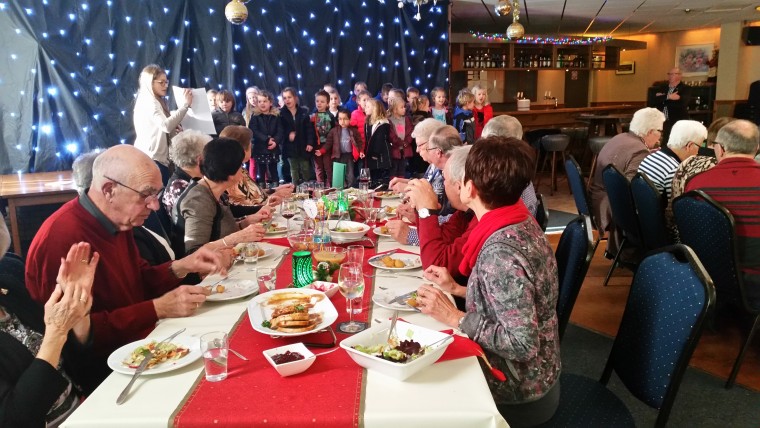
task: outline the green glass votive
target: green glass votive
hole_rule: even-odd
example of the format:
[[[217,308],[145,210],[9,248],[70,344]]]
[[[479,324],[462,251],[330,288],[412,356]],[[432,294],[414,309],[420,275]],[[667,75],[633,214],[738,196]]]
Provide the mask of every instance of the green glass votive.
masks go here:
[[[313,282],[312,255],[311,251],[298,251],[293,253],[292,260],[292,274],[294,287],[299,288],[307,286]]]

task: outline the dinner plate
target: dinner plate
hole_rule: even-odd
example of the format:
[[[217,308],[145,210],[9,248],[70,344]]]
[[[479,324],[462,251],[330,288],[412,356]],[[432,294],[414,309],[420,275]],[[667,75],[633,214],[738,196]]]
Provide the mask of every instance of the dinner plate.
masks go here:
[[[266,233],[265,231],[265,236],[280,235],[287,232],[288,229],[286,225],[282,225],[284,226],[279,226],[275,229],[267,228]]]
[[[369,264],[374,267],[387,270],[395,271],[399,271],[415,269],[422,267],[421,259],[419,255],[409,254],[397,253],[390,256],[395,259],[401,260],[405,263],[405,267],[396,268],[394,267],[388,267],[380,261],[386,254],[380,254],[369,259]]]
[[[404,302],[398,303],[393,303],[389,302],[397,296],[413,290],[400,290],[396,289],[383,291],[378,289],[372,296],[372,301],[379,306],[385,308],[393,310],[412,312],[419,311],[416,309]]]
[[[259,295],[250,300],[248,304],[248,311],[249,319],[254,330],[263,334],[275,336],[292,337],[310,334],[317,332],[333,324],[337,319],[338,315],[337,311],[330,300],[323,292],[307,288],[290,288],[286,289],[275,290],[265,293]],[[262,322],[271,320],[271,316],[277,304],[269,304],[269,300],[274,296],[283,293],[300,293],[311,295],[312,301],[315,305],[308,311],[311,313],[321,313],[322,317],[322,321],[313,329],[308,331],[294,333],[282,332],[262,326]]]
[[[382,199],[398,199],[402,196],[398,194],[390,192],[376,192],[374,195],[375,198]]]
[[[386,234],[381,232],[381,227],[375,227],[373,230],[374,233],[379,236],[387,237],[391,237],[391,235],[390,234]]]
[[[179,335],[169,342],[189,349],[189,353],[183,357],[178,359],[158,364],[151,368],[144,371],[141,375],[155,375],[175,370],[188,365],[199,359],[202,355],[200,348],[200,343],[199,338],[186,335]],[[135,369],[123,365],[123,361],[128,358],[135,349],[139,346],[147,344],[153,341],[159,342],[166,337],[149,337],[123,346],[111,353],[107,360],[107,364],[113,371],[129,375],[134,375]]]
[[[220,284],[224,286],[224,290],[222,293],[214,292],[210,295],[206,297],[206,300],[214,302],[232,300],[252,295],[259,292],[259,286],[255,280],[237,279],[229,279],[221,282]],[[216,289],[217,286],[213,286],[212,289]]]
[[[260,255],[259,254],[259,259],[267,258],[267,257],[271,256],[274,252],[274,248],[264,243],[257,243],[258,246],[263,250],[264,250],[264,254]],[[243,254],[239,254],[239,255],[235,257],[235,261],[244,261],[245,257]]]

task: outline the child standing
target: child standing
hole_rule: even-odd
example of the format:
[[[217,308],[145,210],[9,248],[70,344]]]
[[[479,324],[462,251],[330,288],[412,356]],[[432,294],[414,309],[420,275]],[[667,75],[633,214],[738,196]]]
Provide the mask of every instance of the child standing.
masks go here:
[[[250,120],[256,112],[258,103],[258,96],[260,92],[259,88],[255,86],[251,86],[246,89],[246,106],[243,114],[246,121],[246,125],[250,124]]]
[[[317,182],[324,183],[327,187],[331,187],[332,173],[332,147],[328,141],[327,137],[330,131],[335,125],[335,120],[328,110],[329,106],[330,95],[325,90],[320,90],[315,95],[315,102],[316,110],[312,117],[315,132],[314,165]]]
[[[388,171],[391,166],[390,145],[389,140],[390,126],[381,101],[374,99],[370,99],[365,104],[367,117],[365,127],[365,133],[367,141],[366,151],[365,151],[367,166],[370,170],[371,178],[373,182],[377,183],[386,182],[388,178]]]
[[[234,110],[235,101],[231,92],[227,90],[222,90],[216,94],[216,101],[217,107],[212,113],[212,117],[217,135],[227,126],[232,125],[237,125],[246,126],[245,120],[242,114]]]
[[[357,128],[362,140],[363,147],[366,147],[365,123],[366,119],[366,109],[365,105],[368,100],[372,98],[370,92],[365,90],[358,93],[357,96],[357,102],[358,108],[351,113],[350,125]]]
[[[338,126],[334,127],[328,135],[328,139],[329,143],[332,147],[332,160],[346,164],[344,184],[345,188],[352,186],[354,179],[354,163],[364,157],[362,140],[357,129],[350,124],[350,118],[348,110],[340,110],[338,113]]]
[[[396,97],[390,98],[388,114],[391,129],[389,133],[391,148],[391,166],[390,177],[406,177],[406,169],[408,161],[413,156],[412,145],[412,123],[410,118],[406,113],[406,103],[404,99]]]
[[[475,129],[473,115],[474,102],[475,98],[473,94],[468,89],[462,89],[457,97],[457,107],[455,110],[453,120],[453,126],[459,131],[463,144],[473,144],[475,140]]]
[[[431,92],[433,104],[431,111],[432,117],[446,124],[452,124],[453,120],[451,114],[446,105],[446,93],[444,89],[440,87],[435,87]]]
[[[493,109],[488,100],[487,95],[487,89],[479,84],[472,87],[472,92],[475,98],[473,113],[475,121],[475,138],[476,140],[480,138],[484,127],[493,117]]]
[[[337,90],[333,89],[334,90],[327,91],[329,95],[329,106],[328,110],[333,118],[333,122],[337,124],[339,110],[342,103],[341,98]]]
[[[286,137],[285,148],[283,156],[288,162],[292,179],[294,184],[312,179],[313,175],[311,164],[311,160],[315,143],[313,125],[310,120],[307,108],[299,106],[299,101],[296,89],[292,87],[286,87],[281,93],[285,107],[282,116],[282,122]]]
[[[428,96],[423,94],[418,97],[415,102],[414,106],[414,110],[412,114],[412,122],[416,127],[416,124],[427,118],[431,118],[432,116],[430,109],[430,102]]]
[[[284,139],[284,132],[281,123],[279,109],[273,107],[274,97],[270,92],[263,90],[257,97],[257,112],[250,118],[249,127],[253,133],[253,156],[256,166],[256,181],[273,184],[278,182],[277,164],[281,153],[281,145]]]

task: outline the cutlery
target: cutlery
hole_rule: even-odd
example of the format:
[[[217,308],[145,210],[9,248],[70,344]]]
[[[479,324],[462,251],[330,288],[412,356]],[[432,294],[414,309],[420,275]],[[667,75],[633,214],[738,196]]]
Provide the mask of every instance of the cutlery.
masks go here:
[[[394,303],[399,303],[399,304],[403,303],[416,293],[416,290],[398,296],[392,299],[387,303],[389,303],[393,304]]]
[[[395,249],[384,253],[377,254],[377,255],[370,258],[369,261],[373,261],[381,259],[386,256],[390,256],[396,253],[398,250]]]
[[[274,262],[275,266],[279,266],[279,263],[282,258],[286,255],[290,253],[290,248],[287,248],[282,251],[282,252],[278,257],[274,259],[273,264]]]
[[[133,376],[130,381],[125,388],[118,397],[116,401],[117,404],[123,404],[126,400],[128,394],[137,378],[144,372],[148,364],[153,357],[153,353],[149,350],[143,352],[144,358],[136,370]],[[161,341],[156,344],[156,347],[171,340],[186,330],[186,328],[182,328],[168,337]]]
[[[395,344],[391,342],[391,339],[396,336],[395,327],[397,322],[398,316],[398,311],[394,311],[389,330],[387,339],[387,343],[392,346],[395,346]]]
[[[443,342],[447,340],[452,337],[454,336],[452,335],[446,335],[446,336],[436,341],[426,345],[424,346],[432,348],[433,346]],[[487,359],[486,362],[488,365]],[[490,368],[490,363],[489,366]]]
[[[230,348],[228,350],[242,360],[247,361],[249,361],[248,358],[247,358],[238,352]]]
[[[395,273],[395,275],[406,277],[408,277],[418,279],[424,279],[424,277],[416,275],[411,274],[399,273]]]

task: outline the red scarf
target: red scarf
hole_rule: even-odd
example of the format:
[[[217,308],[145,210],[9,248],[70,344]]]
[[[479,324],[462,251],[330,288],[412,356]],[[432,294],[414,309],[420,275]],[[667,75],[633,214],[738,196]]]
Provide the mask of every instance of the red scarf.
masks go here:
[[[460,272],[465,276],[469,276],[476,262],[479,252],[486,241],[494,232],[507,226],[523,222],[531,215],[521,199],[519,199],[517,203],[513,205],[501,207],[486,213],[479,221],[470,234],[462,250],[464,256],[462,261],[459,266]]]

